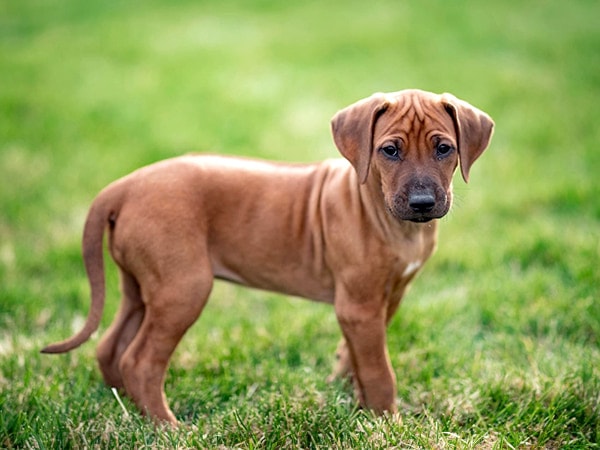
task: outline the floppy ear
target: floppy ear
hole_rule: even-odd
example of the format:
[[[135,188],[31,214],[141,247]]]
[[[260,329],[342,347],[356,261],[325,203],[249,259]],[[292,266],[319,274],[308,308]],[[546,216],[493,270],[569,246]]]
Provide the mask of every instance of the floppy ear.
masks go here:
[[[361,184],[365,183],[369,170],[373,146],[373,136],[376,120],[387,108],[389,103],[384,94],[378,93],[359,101],[337,112],[331,120],[331,125],[334,142],[342,155],[350,162],[356,171]]]
[[[487,147],[490,141],[493,132],[494,122],[488,115],[467,103],[458,99],[452,95],[447,93],[442,95],[442,102],[446,110],[451,116],[454,122],[458,143],[457,141],[462,177],[468,183],[470,168],[475,161]]]

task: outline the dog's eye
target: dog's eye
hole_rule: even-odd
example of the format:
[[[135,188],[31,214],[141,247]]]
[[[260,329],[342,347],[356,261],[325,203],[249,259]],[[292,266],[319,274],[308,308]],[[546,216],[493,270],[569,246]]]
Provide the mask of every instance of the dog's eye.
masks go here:
[[[394,145],[386,145],[380,148],[381,152],[387,157],[394,160],[399,159],[399,153],[398,148]]]
[[[437,145],[436,151],[438,158],[442,158],[448,155],[453,151],[453,147],[447,144],[441,144]]]

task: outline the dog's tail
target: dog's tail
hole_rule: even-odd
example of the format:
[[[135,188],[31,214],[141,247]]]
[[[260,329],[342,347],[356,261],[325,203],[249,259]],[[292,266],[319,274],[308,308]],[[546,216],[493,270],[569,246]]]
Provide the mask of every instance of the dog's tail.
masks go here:
[[[49,345],[42,349],[41,353],[62,353],[67,352],[79,346],[90,338],[97,329],[101,320],[105,299],[105,279],[103,249],[103,239],[106,226],[114,227],[121,201],[116,201],[114,193],[120,198],[120,190],[110,186],[100,193],[91,206],[85,223],[82,241],[84,263],[88,277],[91,293],[91,307],[86,321],[82,329],[75,335],[63,341]]]

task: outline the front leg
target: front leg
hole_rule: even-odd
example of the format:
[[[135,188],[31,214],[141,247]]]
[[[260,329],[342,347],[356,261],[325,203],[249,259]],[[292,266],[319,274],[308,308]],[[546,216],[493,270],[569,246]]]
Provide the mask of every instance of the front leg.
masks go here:
[[[387,349],[386,338],[387,306],[383,301],[368,301],[360,303],[346,295],[336,296],[335,308],[336,313],[345,341],[345,353],[343,357],[348,359],[352,370],[354,384],[359,403],[363,407],[368,408],[379,414],[386,412],[395,413],[397,410],[395,401],[396,395],[396,380],[391,365]]]
[[[347,379],[352,382],[354,378],[352,364],[346,340],[342,337],[339,342],[335,354],[336,361],[335,361],[332,373],[327,377],[327,382],[332,382],[338,379]],[[403,288],[397,296],[388,303],[387,310],[386,325],[388,325],[397,309],[401,300],[404,290]]]

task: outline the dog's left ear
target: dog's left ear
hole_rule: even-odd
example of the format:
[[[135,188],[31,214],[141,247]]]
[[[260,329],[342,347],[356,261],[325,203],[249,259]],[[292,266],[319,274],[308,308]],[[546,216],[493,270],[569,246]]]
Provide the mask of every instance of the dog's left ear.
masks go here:
[[[387,108],[389,103],[384,94],[378,93],[359,101],[337,112],[331,120],[331,126],[334,142],[341,153],[352,165],[355,169],[360,183],[365,183],[369,170],[371,158],[373,151],[373,136],[376,120]]]
[[[490,141],[493,132],[494,122],[487,114],[481,111],[464,101],[458,99],[452,95],[446,93],[442,95],[442,103],[447,111],[451,116],[454,122],[458,143],[458,148],[462,177],[468,183],[470,168],[475,161],[487,147]]]

